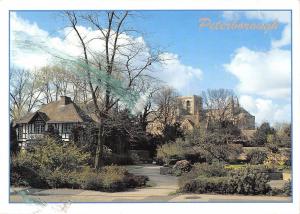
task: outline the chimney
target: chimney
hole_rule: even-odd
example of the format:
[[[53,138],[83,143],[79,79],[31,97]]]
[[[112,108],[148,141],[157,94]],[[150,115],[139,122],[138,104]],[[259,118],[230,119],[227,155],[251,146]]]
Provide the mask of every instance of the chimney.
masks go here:
[[[72,103],[72,101],[70,97],[64,96],[60,96],[59,104],[62,105],[66,105]]]

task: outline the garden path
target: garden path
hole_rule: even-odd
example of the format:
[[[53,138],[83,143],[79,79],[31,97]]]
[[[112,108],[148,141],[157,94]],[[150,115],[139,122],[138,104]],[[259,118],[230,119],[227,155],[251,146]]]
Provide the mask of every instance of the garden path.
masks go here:
[[[178,187],[177,184],[177,178],[173,176],[163,175],[159,174],[160,166],[152,165],[132,165],[126,167],[131,173],[148,176],[150,180],[148,184],[148,187],[135,189],[124,192],[109,193],[105,192],[83,190],[67,189],[52,189],[48,190],[34,189],[30,189],[26,190],[26,197],[24,200],[24,195],[18,194],[23,189],[14,189],[15,193],[10,195],[10,202],[26,202],[30,201],[53,202],[291,202],[291,197],[260,196],[223,195],[197,194],[175,194]]]

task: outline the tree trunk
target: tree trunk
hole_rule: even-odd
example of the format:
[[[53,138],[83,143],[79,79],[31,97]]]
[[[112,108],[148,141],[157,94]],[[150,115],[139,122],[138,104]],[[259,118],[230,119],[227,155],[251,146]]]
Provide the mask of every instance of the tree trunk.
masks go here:
[[[104,165],[103,160],[104,143],[103,131],[103,127],[102,122],[100,119],[98,131],[98,136],[96,149],[95,162],[95,169],[99,169]]]

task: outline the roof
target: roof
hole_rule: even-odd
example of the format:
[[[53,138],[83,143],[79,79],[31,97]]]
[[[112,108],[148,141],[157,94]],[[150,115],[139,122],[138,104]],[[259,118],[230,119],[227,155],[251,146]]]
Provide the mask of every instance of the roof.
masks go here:
[[[184,119],[183,123],[184,122],[187,122],[192,126],[194,127],[195,123],[190,119],[186,119],[188,118]]]
[[[33,113],[29,113],[22,118],[18,121],[16,121],[17,125],[19,123],[28,123],[33,119],[36,114],[39,114],[43,120],[44,119],[47,123],[56,123],[77,122],[91,122],[93,121],[91,117],[89,116],[78,106],[68,97],[62,96],[61,100],[49,103],[43,106],[37,111]]]
[[[18,121],[15,123],[28,123],[35,118],[35,117],[40,116],[45,122],[49,120],[48,116],[43,112],[38,111],[31,113],[31,112],[26,115],[23,117]]]
[[[243,135],[248,139],[254,138],[253,137],[256,131],[254,128],[254,130],[246,129],[245,130],[241,130],[242,134]]]

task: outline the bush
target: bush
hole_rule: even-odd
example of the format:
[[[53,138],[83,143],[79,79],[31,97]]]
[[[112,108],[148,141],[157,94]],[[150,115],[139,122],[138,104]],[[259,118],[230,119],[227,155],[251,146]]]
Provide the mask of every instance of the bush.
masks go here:
[[[226,177],[227,175],[227,171],[222,163],[214,162],[213,164],[201,163],[194,164],[190,172],[184,174],[179,178],[179,182],[180,190],[187,191],[189,190],[183,190],[186,189],[190,189],[188,188],[196,189],[197,183],[197,179],[200,177],[214,178],[217,177]],[[184,186],[187,185],[186,187]]]
[[[185,139],[186,143],[191,150],[197,150],[197,152],[201,158],[205,158],[206,162],[211,163],[215,161],[223,161],[230,162],[235,160],[241,154],[242,150],[242,146],[238,144],[233,143],[234,141],[239,139],[239,130],[228,122],[228,123],[228,125],[226,121],[224,125],[218,124],[217,127],[219,127],[214,129],[210,128],[207,130],[203,128],[199,129],[195,129],[186,135]]]
[[[255,195],[256,194],[265,194],[269,192],[270,191],[270,187],[267,183],[269,182],[269,179],[267,175],[256,168],[255,167],[247,166],[247,167],[236,170],[233,171],[230,176],[231,177],[230,182],[230,186],[234,187],[233,188],[233,192],[232,193],[244,194],[246,195],[251,194]]]
[[[56,142],[54,138],[46,137],[32,147],[30,151],[20,151],[17,155],[12,157],[12,174],[15,178],[12,178],[12,184],[18,184],[18,181],[15,180],[17,173],[20,179],[24,180],[22,182],[27,184],[32,187],[41,188],[60,188],[64,187],[68,188],[73,186],[69,181],[75,179],[71,179],[72,175],[72,172],[76,170],[80,166],[84,165],[87,161],[89,155],[81,150],[75,145],[71,142]],[[76,183],[74,186],[78,186]]]
[[[282,168],[288,164],[289,164],[289,157],[286,156],[282,154],[278,153],[272,153],[270,154],[269,154],[267,158],[264,162],[265,165],[269,168],[275,169],[278,168]]]
[[[51,138],[47,138],[34,146],[31,151],[20,152],[15,156],[12,157],[11,170],[11,184],[19,186],[30,186],[34,188],[80,188],[93,190],[110,191],[108,192],[122,191],[128,188],[132,188],[145,185],[148,178],[144,176],[136,176],[129,173],[124,167],[114,166],[108,166],[104,167],[99,171],[92,169],[85,165],[89,156],[75,145],[71,143],[57,143]]]
[[[225,168],[224,164],[217,162],[213,162],[212,164],[202,163],[198,163],[194,165],[192,170],[197,176],[214,177],[220,177],[225,176],[227,175],[227,171]]]
[[[285,157],[285,161],[284,165],[287,166],[291,166],[291,151],[289,150],[284,150],[280,151],[280,154]]]
[[[173,167],[171,171],[173,175],[179,176],[183,174],[181,173],[186,173],[190,171],[192,167],[189,161],[185,160],[180,160],[182,161],[177,161],[175,165]]]
[[[231,188],[229,188],[229,178],[227,177],[198,177],[198,178],[191,180],[187,182],[180,183],[180,188],[179,190],[182,192],[205,193],[214,193],[225,194],[229,192]]]
[[[211,170],[207,170],[202,163],[201,168],[197,173],[193,170],[180,178],[179,181],[179,190],[183,192],[208,193],[231,194],[243,194],[247,195],[252,194],[267,194],[270,190],[270,186],[267,184],[269,181],[268,177],[258,169],[249,166],[235,170],[234,170],[227,176],[223,173],[217,173]],[[198,172],[205,172],[202,174]],[[202,170],[203,167],[206,170]]]
[[[251,164],[261,164],[265,161],[267,157],[267,153],[261,150],[255,149],[254,150],[250,150],[247,154],[246,160]]]
[[[275,134],[275,129],[271,127],[269,123],[263,122],[259,128],[258,126],[258,128],[254,134],[253,139],[253,144],[256,146],[262,146],[266,144],[268,140],[267,137]]]
[[[142,187],[146,185],[147,181],[149,181],[149,178],[147,176],[141,175],[134,175],[130,173],[128,173],[125,178],[124,181],[126,184],[127,188],[131,188]]]
[[[287,196],[291,196],[292,194],[292,184],[291,180],[288,180],[288,182],[284,184],[283,190],[283,194]]]
[[[12,157],[12,161],[10,169],[10,182],[12,185],[19,186],[29,186],[39,188],[48,188],[49,186],[43,177],[35,170],[24,160],[19,157],[20,155]]]
[[[81,183],[78,181],[77,177],[77,173],[74,171],[62,171],[58,169],[54,171],[49,175],[45,176],[45,180],[51,189],[52,188],[68,188],[77,189],[81,187]]]
[[[291,196],[292,194],[292,187],[290,179],[287,183],[286,182],[282,188],[272,188],[270,192],[268,193],[273,196],[278,195]]]
[[[178,139],[176,142],[170,143],[165,144],[157,148],[157,158],[162,160],[166,163],[168,163],[171,159],[175,159],[179,160],[184,159],[186,153],[186,149],[184,147],[184,143],[183,141]]]
[[[123,191],[129,188],[141,187],[145,185],[148,180],[149,180],[148,177],[140,175],[134,175],[128,172],[124,167],[114,166],[105,166],[98,172],[86,173],[85,172],[83,176],[80,177],[83,177],[82,181],[82,188],[84,189],[100,191],[111,192]]]
[[[268,143],[266,146],[271,153],[278,153],[279,151],[279,149],[277,145],[273,143]]]
[[[100,179],[104,190],[111,191],[121,191],[125,189],[126,187],[123,182],[122,182],[126,175],[127,171],[124,167],[114,166],[106,166],[102,168],[98,175]]]

